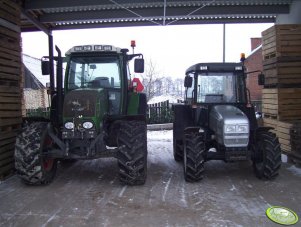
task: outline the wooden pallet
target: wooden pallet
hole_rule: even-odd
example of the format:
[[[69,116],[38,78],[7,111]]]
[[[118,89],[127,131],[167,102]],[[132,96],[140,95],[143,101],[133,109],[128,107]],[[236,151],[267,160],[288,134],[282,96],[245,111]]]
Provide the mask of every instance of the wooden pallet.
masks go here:
[[[14,1],[8,0],[0,0],[0,76],[0,180],[13,172],[14,166],[14,150],[16,135],[20,129],[22,120],[21,111],[21,90],[20,85],[22,69],[21,48],[21,37],[19,25],[20,25],[20,8]]]
[[[20,8],[17,4],[10,0],[0,0],[0,17],[5,20],[11,23],[16,25],[20,25]]]
[[[300,87],[301,83],[301,57],[294,57],[290,58],[275,58],[263,61],[263,72],[265,76],[265,86],[284,87]]]
[[[301,25],[276,25],[262,32],[262,38],[263,42],[262,49],[263,59],[269,59],[277,57],[286,56],[300,56],[301,48]]]
[[[297,124],[294,124],[290,130],[290,136],[291,134],[290,140],[293,153],[298,154],[301,158],[301,123]]]
[[[264,125],[265,126],[274,128],[273,132],[276,133],[277,136],[281,145],[282,152],[283,151],[287,153],[292,153],[291,141],[290,130],[292,129],[293,125],[297,123],[297,125],[299,121],[279,121],[275,119],[267,118],[264,117],[263,119]]]
[[[266,117],[273,118],[280,120],[301,120],[301,88],[266,88],[262,90],[262,111]]]

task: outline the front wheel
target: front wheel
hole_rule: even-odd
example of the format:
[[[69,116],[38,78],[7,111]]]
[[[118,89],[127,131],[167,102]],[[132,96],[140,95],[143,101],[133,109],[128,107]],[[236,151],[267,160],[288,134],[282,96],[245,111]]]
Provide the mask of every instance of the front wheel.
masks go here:
[[[279,173],[279,172],[281,165],[281,150],[280,145],[278,139],[275,134],[267,131],[260,131],[256,136],[257,140],[257,144],[256,148],[255,153],[256,154],[253,160],[253,166],[255,174],[258,178],[263,179],[272,179],[276,177]]]
[[[205,150],[205,144],[203,140],[203,137],[198,133],[193,132],[195,133],[189,133],[185,134],[184,147],[183,163],[184,171],[184,177],[187,182],[195,182],[200,180],[203,178],[204,170],[204,157],[203,157]]]
[[[125,121],[120,123],[120,128],[117,139],[118,143],[119,149],[117,157],[118,159],[119,173],[119,178],[122,183],[130,185],[141,185],[145,183],[147,174],[147,136],[146,123],[142,121]]]
[[[44,184],[49,184],[54,178],[56,173],[57,165],[57,160],[49,158],[44,158],[42,155],[44,151],[52,147],[53,143],[50,137],[47,133],[47,122],[34,122],[26,125],[16,139],[15,152],[15,166],[18,176],[22,179],[24,183],[33,185]]]

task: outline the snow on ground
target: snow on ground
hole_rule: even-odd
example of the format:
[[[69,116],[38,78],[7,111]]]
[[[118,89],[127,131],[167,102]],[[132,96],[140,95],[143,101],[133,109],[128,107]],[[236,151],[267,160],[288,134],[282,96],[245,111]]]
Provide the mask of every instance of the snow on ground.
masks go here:
[[[293,165],[288,168],[286,169],[288,170],[294,174],[295,175],[301,176],[301,168],[299,168],[294,165]]]
[[[178,99],[183,100],[183,97],[181,96],[164,95],[163,95],[159,96],[154,97],[148,101],[148,104],[153,104],[166,101],[169,100],[170,103],[177,103],[177,101]]]
[[[172,141],[173,137],[173,135],[172,130],[162,130],[160,131],[148,131],[147,136],[148,140],[151,141],[158,141],[159,144],[161,140],[162,141],[163,141],[167,142]]]

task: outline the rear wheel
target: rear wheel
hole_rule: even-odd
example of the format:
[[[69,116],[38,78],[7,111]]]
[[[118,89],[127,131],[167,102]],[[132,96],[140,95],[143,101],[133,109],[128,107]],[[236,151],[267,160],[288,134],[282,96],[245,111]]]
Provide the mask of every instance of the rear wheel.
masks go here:
[[[121,182],[125,184],[132,185],[141,185],[145,183],[147,174],[147,136],[146,123],[142,121],[126,121],[120,123],[120,128],[118,136],[118,144],[119,148],[118,155],[119,177]]]
[[[255,150],[256,154],[253,161],[253,166],[255,174],[258,178],[263,179],[272,179],[276,177],[279,173],[279,172],[281,165],[281,152],[280,145],[278,139],[274,133],[269,132],[265,131],[262,131],[257,134],[257,150]]]
[[[26,125],[23,129],[22,133],[19,134],[16,139],[15,154],[15,166],[18,176],[22,179],[24,183],[29,184],[35,185],[42,184],[49,184],[54,179],[57,167],[57,162],[55,159],[47,158],[42,157],[42,152],[52,147],[53,143],[50,137],[47,133],[47,122],[34,122]]]
[[[199,133],[193,132],[194,133],[189,133],[185,134],[184,149],[184,155],[183,159],[184,163],[184,177],[187,182],[195,182],[200,180],[203,178],[204,168],[204,157],[203,157],[205,150],[205,144],[202,137]]]

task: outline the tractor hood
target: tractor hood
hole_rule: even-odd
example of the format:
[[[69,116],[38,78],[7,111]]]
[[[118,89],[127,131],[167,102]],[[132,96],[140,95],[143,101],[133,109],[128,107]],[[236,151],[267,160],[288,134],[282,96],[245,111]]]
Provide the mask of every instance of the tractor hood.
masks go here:
[[[211,108],[209,120],[210,129],[215,132],[216,139],[218,143],[227,147],[247,147],[249,140],[249,121],[247,117],[241,110],[234,106],[228,105],[217,105]]]
[[[76,89],[78,90],[73,90],[67,93],[64,99],[63,113],[64,121],[72,119],[92,119],[97,126],[103,120],[103,116],[108,110],[108,95],[106,90],[102,89]]]

